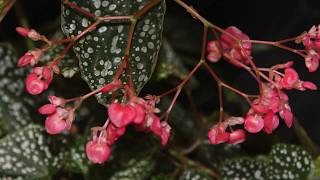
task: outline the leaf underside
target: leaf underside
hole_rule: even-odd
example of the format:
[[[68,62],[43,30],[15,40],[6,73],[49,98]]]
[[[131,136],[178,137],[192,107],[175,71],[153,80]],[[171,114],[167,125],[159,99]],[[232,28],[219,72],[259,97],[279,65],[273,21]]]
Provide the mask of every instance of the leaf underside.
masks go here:
[[[82,37],[73,48],[75,53],[80,61],[80,70],[83,78],[92,90],[94,90],[112,81],[118,69],[122,62],[125,48],[127,44],[127,40],[130,23],[121,21],[115,22],[105,22],[101,24],[94,30]],[[140,91],[150,78],[157,62],[157,58],[161,43],[163,25],[163,21],[165,10],[165,3],[163,0],[159,5],[153,8],[138,21],[132,41],[130,56],[131,75],[137,92]],[[72,2],[98,16],[125,16],[133,14],[150,1],[147,0],[134,0],[130,1],[120,0],[72,0]],[[80,33],[94,22],[77,11],[62,3],[62,29],[66,36],[74,36]],[[97,95],[97,99],[102,105],[107,105],[111,95]],[[126,78],[121,79],[125,81]]]

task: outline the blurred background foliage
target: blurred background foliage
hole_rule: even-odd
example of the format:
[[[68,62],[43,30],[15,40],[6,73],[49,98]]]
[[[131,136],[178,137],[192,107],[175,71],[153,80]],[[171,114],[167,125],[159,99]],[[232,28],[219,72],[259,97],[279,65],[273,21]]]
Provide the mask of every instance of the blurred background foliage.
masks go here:
[[[51,37],[55,36],[60,29],[60,1],[54,0],[47,1],[39,0],[26,1],[18,0],[0,24],[0,154],[0,179],[107,179],[150,179],[154,180],[177,179],[234,179],[238,177],[249,179],[319,179],[320,175],[319,145],[320,141],[320,114],[318,109],[320,101],[319,91],[303,93],[295,91],[289,93],[291,106],[296,117],[294,128],[288,129],[282,124],[271,136],[261,133],[248,136],[246,142],[240,145],[210,145],[205,134],[217,119],[218,99],[215,83],[204,70],[199,71],[188,85],[170,115],[169,123],[173,126],[173,134],[167,147],[163,148],[159,146],[158,139],[149,134],[138,133],[131,129],[113,146],[111,159],[103,165],[93,165],[88,162],[84,153],[84,145],[90,136],[90,127],[100,125],[106,120],[106,110],[92,98],[84,104],[78,112],[75,125],[71,133],[50,137],[43,132],[43,118],[36,114],[37,107],[45,103],[48,93],[70,98],[90,91],[77,72],[72,78],[65,79],[57,77],[49,91],[36,98],[25,94],[23,84],[24,78],[28,70],[15,69],[16,59],[28,49],[38,45],[19,37],[13,29],[17,26],[29,26]],[[205,17],[221,27],[235,25],[248,34],[252,39],[271,40],[278,40],[297,35],[320,22],[320,3],[316,0],[269,1],[189,0],[188,2]],[[148,94],[159,94],[175,86],[198,61],[201,45],[202,25],[172,1],[168,0],[163,33],[164,37],[157,67],[152,79],[141,92],[141,96]],[[319,71],[311,74],[305,69],[301,58],[284,51],[264,46],[254,47],[254,60],[258,65],[267,67],[280,62],[295,60],[294,68],[299,71],[303,79],[308,79],[320,86]],[[257,91],[255,82],[247,73],[224,62],[220,62],[212,66],[225,81],[246,92],[253,93]],[[244,116],[248,107],[244,101],[232,92],[225,91],[224,95],[226,112],[232,115]],[[168,97],[161,100],[160,107],[164,110],[172,99]],[[10,1],[0,0],[0,11]],[[77,66],[71,63],[64,66],[71,67]]]

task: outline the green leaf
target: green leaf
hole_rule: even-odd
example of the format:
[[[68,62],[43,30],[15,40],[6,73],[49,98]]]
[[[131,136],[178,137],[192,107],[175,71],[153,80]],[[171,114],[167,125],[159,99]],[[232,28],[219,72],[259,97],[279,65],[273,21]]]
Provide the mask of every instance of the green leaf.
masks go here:
[[[80,60],[80,70],[83,78],[92,90],[96,89],[112,81],[123,58],[125,48],[127,44],[127,40],[130,23],[119,21],[117,22],[105,22],[79,40],[74,47],[74,52]],[[157,58],[161,43],[163,25],[163,21],[165,10],[165,1],[162,1],[159,5],[152,9],[138,21],[133,38],[130,56],[130,61],[132,78],[138,93],[150,78],[152,74],[157,61]],[[73,2],[99,16],[122,16],[131,15],[137,11],[150,0],[129,1],[109,0],[70,0]],[[62,31],[68,36],[74,36],[81,32],[93,23],[93,21],[85,17],[75,10],[70,8],[66,5],[62,3]],[[110,95],[97,95],[97,98],[100,103],[106,105],[110,99]]]
[[[79,72],[79,67],[78,60],[75,54],[71,51],[69,51],[65,56],[62,61],[58,64],[58,66],[60,69],[62,75],[66,78],[70,78],[74,76],[75,74]],[[58,45],[46,51],[46,53],[42,57],[40,61],[44,63],[46,63],[50,61],[59,56],[62,51],[64,50],[65,46],[61,45]],[[53,36],[53,39],[62,39],[64,38],[64,34],[60,31]]]
[[[228,160],[224,163],[220,169],[220,171],[222,179],[226,180],[235,179],[247,179],[264,180],[266,176],[265,171],[267,165],[265,162],[253,159],[247,159],[241,158],[243,159],[238,159]]]
[[[39,179],[48,176],[57,169],[60,168],[60,162],[63,158],[62,154],[56,156],[49,146],[50,140],[44,134],[43,128],[37,125],[31,124],[22,129],[19,129],[15,132],[8,135],[0,140],[0,174],[7,176],[11,176],[15,177],[17,176],[28,177],[28,179]]]
[[[123,169],[114,173],[110,179],[111,180],[120,180],[118,179],[125,180],[140,180],[147,179],[150,175],[155,165],[155,161],[151,158],[153,157],[144,157],[146,158],[138,159],[133,158],[128,161],[127,164],[126,168]]]
[[[171,175],[160,174],[158,175],[153,176],[152,175],[151,180],[174,180],[174,177]]]
[[[17,58],[14,50],[9,45],[0,44],[0,95],[1,93],[0,102],[0,128],[3,131],[10,131],[13,129],[19,129],[31,122],[30,113],[28,107],[35,105],[32,99],[25,97],[24,80],[25,76],[29,71],[23,68],[16,68]]]
[[[179,178],[179,180],[211,180],[211,178],[205,173],[195,169],[187,169],[183,171]]]
[[[268,177],[270,179],[306,179],[311,170],[312,162],[311,156],[303,149],[301,147],[294,145],[281,144],[273,145],[270,155],[271,160],[270,165],[267,169]]]
[[[70,149],[66,156],[64,163],[64,169],[65,169],[69,172],[80,173],[84,174],[88,173],[90,164],[89,161],[86,156],[85,151],[85,143],[86,143],[84,139],[79,139],[75,140],[76,143],[70,147]]]

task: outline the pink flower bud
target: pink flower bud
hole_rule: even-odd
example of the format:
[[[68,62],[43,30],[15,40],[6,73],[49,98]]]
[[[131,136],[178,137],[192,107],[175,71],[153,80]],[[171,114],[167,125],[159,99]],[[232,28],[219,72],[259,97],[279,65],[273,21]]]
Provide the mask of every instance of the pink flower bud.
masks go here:
[[[303,87],[307,89],[313,90],[317,90],[317,86],[313,83],[308,81],[304,81],[302,84]]]
[[[40,80],[36,74],[34,73],[30,73],[27,77],[25,81],[26,87],[27,92],[33,95],[36,95],[41,93],[46,89],[46,85],[44,81]]]
[[[29,33],[31,30],[31,29],[23,27],[16,27],[16,31],[22,36],[25,37],[27,37]]]
[[[244,142],[246,138],[246,134],[244,130],[240,129],[238,129],[230,133],[230,135],[228,143],[231,144],[238,144]]]
[[[23,27],[17,27],[16,30],[21,36],[30,38],[31,39],[35,41],[37,41],[41,39],[41,35],[36,31],[33,29],[31,29]]]
[[[101,164],[108,160],[111,151],[108,145],[104,143],[100,143],[96,141],[89,141],[86,145],[86,154],[88,158],[92,163],[96,163]]]
[[[42,106],[41,106],[38,110],[40,114],[47,115],[48,115],[52,114],[56,112],[56,106],[52,104],[46,104]]]
[[[261,131],[264,126],[264,122],[261,116],[256,114],[257,115],[250,115],[252,114],[248,115],[247,116],[244,122],[244,126],[247,131],[251,133],[259,133],[257,132]]]
[[[135,117],[136,115],[135,109],[131,105],[123,104],[113,103],[109,106],[108,110],[108,114],[111,121],[116,127],[123,127],[131,123]]]
[[[52,69],[48,68],[49,67],[44,67],[42,72],[42,76],[47,85],[49,85],[52,81],[53,77],[53,73]]]

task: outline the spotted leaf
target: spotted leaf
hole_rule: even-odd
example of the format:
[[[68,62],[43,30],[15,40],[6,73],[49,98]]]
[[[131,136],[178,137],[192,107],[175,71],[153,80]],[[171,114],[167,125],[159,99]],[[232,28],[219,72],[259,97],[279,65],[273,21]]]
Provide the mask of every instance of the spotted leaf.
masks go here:
[[[84,149],[86,141],[85,143],[84,139],[77,139],[75,144],[73,144],[68,152],[66,152],[66,157],[64,163],[64,169],[68,171],[69,172],[81,173],[85,174],[88,173],[89,167],[89,162],[85,153],[85,149]]]
[[[263,180],[267,179],[266,176],[265,170],[268,164],[262,161],[251,159],[234,159],[232,160],[228,160],[221,166],[220,170],[221,176],[223,180],[238,179],[248,179]]]
[[[133,158],[131,159],[127,162],[127,166],[123,169],[114,173],[110,179],[111,180],[116,180],[121,179],[126,180],[124,179],[131,180],[140,180],[147,179],[154,168],[155,164],[154,160],[151,159],[151,157],[145,157],[147,158],[137,159]]]
[[[198,171],[199,170],[191,169],[187,169],[183,171],[179,178],[179,180],[211,180],[211,179],[206,173]]]
[[[271,151],[270,153],[271,163],[270,161],[270,166],[268,166],[267,171],[269,179],[277,179],[281,180],[290,179],[306,179],[311,170],[312,162],[311,156],[303,149],[301,147],[294,145],[280,144],[278,144],[273,146]]]
[[[94,30],[87,34],[77,42],[73,49],[80,60],[80,70],[83,78],[88,84],[92,90],[100,87],[112,81],[115,74],[122,61],[124,55],[124,51],[127,44],[128,33],[130,24],[127,22],[120,21],[116,22],[105,22],[101,24]],[[163,20],[165,9],[165,3],[163,0],[160,4],[152,9],[141,18],[138,22],[134,33],[130,55],[130,62],[132,79],[138,93],[149,79],[150,79],[157,61],[157,58],[161,43],[163,24]],[[121,16],[132,15],[150,1],[148,0],[136,0],[132,1],[118,0],[72,0],[70,1],[98,16]],[[80,33],[94,22],[70,7],[62,3],[62,31],[68,36],[74,36]],[[98,101],[105,105],[108,103],[109,95],[97,95]]]
[[[9,131],[13,129],[19,129],[31,122],[30,113],[28,107],[34,104],[32,99],[25,97],[24,80],[25,77],[28,72],[28,70],[21,68],[16,68],[17,58],[14,50],[8,45],[0,44],[0,95],[0,128],[4,131]]]
[[[28,125],[26,127],[8,135],[0,140],[0,174],[4,176],[10,176],[15,177],[19,176],[30,179],[39,179],[50,175],[55,169],[60,168],[60,162],[64,156],[55,155],[49,146],[50,141],[45,134],[43,128],[37,125]]]

